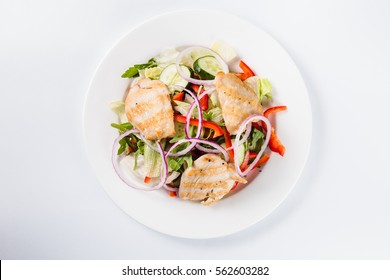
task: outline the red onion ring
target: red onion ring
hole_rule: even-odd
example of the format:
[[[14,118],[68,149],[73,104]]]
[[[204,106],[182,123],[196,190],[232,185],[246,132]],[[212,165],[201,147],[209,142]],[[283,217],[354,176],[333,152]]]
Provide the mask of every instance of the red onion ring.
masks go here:
[[[213,142],[196,138],[186,138],[188,139],[184,139],[180,140],[173,145],[171,147],[166,153],[165,156],[173,156],[175,155],[170,155],[170,152],[179,145],[185,143],[185,142],[189,142],[193,143],[198,144],[198,143],[205,144],[209,145],[220,151],[224,156],[225,157],[225,161],[228,162],[229,160],[229,156],[225,149],[221,146]],[[192,146],[190,145],[189,147],[179,153],[187,154],[189,149],[188,148]]]
[[[211,149],[204,147],[199,144],[195,144],[197,145],[195,146],[198,150],[208,153],[220,153],[220,151],[215,149]]]
[[[123,174],[119,165],[119,158],[124,157],[121,155],[117,156],[117,152],[119,145],[119,141],[130,134],[136,133],[139,134],[141,133],[136,129],[131,129],[120,135],[114,140],[114,144],[112,150],[112,163],[115,171],[120,179],[127,185],[131,187],[139,190],[148,191],[153,191],[159,189],[164,186],[166,181],[168,177],[168,165],[166,160],[165,155],[160,143],[156,142],[157,143],[158,151],[162,158],[162,163],[160,172],[161,174],[161,179],[159,183],[155,186],[148,188],[141,187],[135,186],[130,182],[124,174]]]
[[[139,136],[144,143],[151,149],[156,152],[159,152],[158,148],[152,145],[149,140],[145,139],[141,133],[139,133]]]
[[[242,139],[238,140],[237,147],[244,143],[248,138],[250,134],[252,126],[251,122],[247,124],[246,128],[245,133]],[[237,135],[236,137],[236,141],[238,139]]]
[[[189,47],[185,49],[180,53],[179,54],[176,60],[176,66],[178,74],[185,80],[194,84],[201,85],[212,85],[214,84],[214,80],[200,80],[191,78],[185,75],[183,71],[180,66],[180,62],[181,62],[183,56],[196,49],[205,50],[213,55],[217,60],[222,68],[223,73],[228,73],[229,71],[228,67],[224,60],[216,53],[210,49],[205,47],[199,46],[192,46],[194,47]]]
[[[117,156],[117,152],[119,145],[119,141],[130,134],[135,133],[139,134],[139,131],[136,129],[131,129],[120,135],[114,140],[114,144],[112,150],[112,163],[115,171],[120,179],[127,185],[133,188],[141,190],[150,191],[158,189],[154,187],[150,188],[145,188],[132,185],[132,181],[131,183],[124,174],[123,174],[119,165],[119,158],[123,157],[122,156],[122,155]]]
[[[211,93],[212,92],[216,89],[215,87],[211,87],[207,89],[206,89],[199,95],[198,96],[199,101],[201,99],[207,94]]]
[[[262,115],[258,114],[256,114],[248,117],[240,126],[235,137],[239,139],[240,136],[243,132],[248,123],[256,121],[263,121],[266,125],[267,129],[266,138],[264,142],[260,151],[254,160],[248,167],[245,171],[241,171],[240,166],[238,163],[238,156],[237,149],[239,145],[239,141],[235,141],[233,145],[234,155],[235,168],[237,173],[241,176],[246,176],[252,169],[257,163],[260,158],[268,145],[271,134],[271,125],[268,119]]]
[[[189,132],[190,121],[194,105],[196,104],[196,105],[198,109],[198,118],[199,120],[197,132],[195,138],[199,138],[201,134],[202,130],[202,126],[203,116],[201,107],[199,99],[191,92],[189,90],[183,89],[193,97],[194,101],[191,105],[191,106],[186,116],[185,133],[187,138],[189,138],[190,137]]]
[[[186,137],[188,138],[190,137],[189,132],[190,119],[192,114],[193,108],[193,107],[196,103],[198,110],[199,121],[198,128],[196,135],[196,138],[199,138],[202,130],[202,111],[199,99],[197,98],[195,94],[181,86],[177,85],[175,85],[171,86],[175,89],[183,90],[190,95],[193,99],[194,100],[186,116],[185,133]]]
[[[198,108],[199,116],[199,120],[198,130],[196,135],[195,138],[199,138],[201,133],[201,129],[199,129],[200,126],[203,121],[203,115],[201,107],[200,102],[199,100],[205,96],[207,94],[215,90],[215,86],[204,91],[203,93],[196,97],[196,96],[191,93],[191,95],[194,99],[194,101],[191,105],[187,114],[186,122],[186,137],[188,138],[190,137],[188,133],[187,132],[189,130],[190,116],[191,116],[194,109],[195,102]]]

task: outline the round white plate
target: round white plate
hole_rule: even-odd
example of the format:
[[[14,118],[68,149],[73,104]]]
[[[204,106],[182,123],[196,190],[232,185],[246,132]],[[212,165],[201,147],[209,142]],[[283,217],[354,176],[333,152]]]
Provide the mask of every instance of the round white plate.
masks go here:
[[[91,83],[84,107],[84,122],[86,149],[90,162],[105,190],[116,204],[131,217],[150,228],[169,235],[197,239],[219,237],[237,232],[250,226],[267,216],[285,199],[296,183],[302,171],[308,155],[311,137],[311,110],[308,95],[302,78],[296,66],[285,50],[269,35],[256,26],[236,16],[213,11],[197,10],[170,13],[154,18],[134,28],[113,47],[101,62]],[[129,82],[128,79],[121,78],[121,74],[132,65],[145,62],[165,48],[195,45],[209,46],[215,40],[222,40],[234,48],[238,54],[258,75],[269,78],[273,86],[274,105],[288,105],[288,111],[277,114],[275,121],[278,136],[287,149],[284,158],[274,153],[260,174],[242,190],[208,207],[196,202],[185,201],[170,197],[164,189],[152,192],[139,191],[127,186],[119,179],[112,166],[111,159],[111,152],[113,141],[117,135],[117,131],[110,127],[110,123],[117,122],[117,117],[109,108],[109,101],[122,99]]]

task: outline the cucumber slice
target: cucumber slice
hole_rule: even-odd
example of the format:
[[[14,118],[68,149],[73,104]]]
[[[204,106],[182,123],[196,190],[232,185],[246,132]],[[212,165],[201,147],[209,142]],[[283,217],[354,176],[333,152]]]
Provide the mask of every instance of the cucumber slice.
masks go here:
[[[238,146],[236,151],[237,155],[238,163],[240,165],[242,164],[245,158],[246,152],[245,146],[246,145],[242,144]]]
[[[246,143],[239,145],[236,152],[237,154],[238,164],[241,165],[244,161],[247,150],[246,147]],[[220,145],[224,148],[226,148],[226,144],[224,143],[223,143]],[[234,143],[235,139],[232,139],[232,145],[234,145]]]
[[[175,64],[171,64],[166,67],[162,71],[159,79],[167,85],[178,85],[183,87],[187,87],[188,83],[188,82],[179,75],[176,69],[176,65]],[[180,66],[182,70],[186,75],[186,76],[191,77],[191,71],[187,66],[181,65]]]
[[[209,80],[213,80],[218,72],[224,71],[223,70],[218,61],[214,56],[205,56],[199,58],[195,61],[193,66],[194,70],[195,73],[199,75],[201,79]]]

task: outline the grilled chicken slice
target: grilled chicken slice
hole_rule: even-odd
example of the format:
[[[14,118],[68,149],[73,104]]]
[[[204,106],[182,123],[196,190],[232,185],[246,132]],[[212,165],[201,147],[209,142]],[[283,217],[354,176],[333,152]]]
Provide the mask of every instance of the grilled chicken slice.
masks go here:
[[[240,177],[236,172],[233,164],[228,163],[215,154],[205,154],[194,161],[193,166],[186,169],[182,175],[179,190],[179,197],[186,200],[200,200],[203,205],[210,205],[219,200],[230,191],[236,181],[243,183],[247,182],[244,178]]]
[[[262,106],[255,92],[248,86],[243,83],[235,74],[230,73],[224,74],[226,73],[219,72],[216,76],[216,87],[222,110],[222,114],[226,127],[230,134],[236,134],[242,122],[248,117],[254,114],[262,114]]]
[[[158,140],[173,136],[175,132],[173,116],[173,111],[169,96],[170,93],[168,87],[163,82],[156,80],[151,80],[147,78],[141,78],[131,86],[125,101],[125,109],[126,115],[130,123],[141,132],[144,137],[149,140]]]

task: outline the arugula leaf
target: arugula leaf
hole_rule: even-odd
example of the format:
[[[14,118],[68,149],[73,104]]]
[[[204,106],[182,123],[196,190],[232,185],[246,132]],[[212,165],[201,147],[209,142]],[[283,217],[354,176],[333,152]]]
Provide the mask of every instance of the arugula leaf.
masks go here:
[[[125,138],[127,137],[123,137],[119,142],[120,146],[117,152],[117,155],[119,155],[123,153],[126,149],[127,145],[126,139]]]
[[[111,123],[111,126],[119,130],[120,133],[122,133],[133,128],[133,125],[130,123],[128,122],[126,123],[119,124],[115,123]]]
[[[167,160],[169,168],[169,170],[174,171],[178,171],[182,167],[185,162],[186,164],[186,168],[192,166],[193,161],[191,155],[184,155],[186,156],[176,157],[168,157]]]
[[[157,66],[156,62],[154,58],[150,58],[147,63],[143,64],[136,64],[133,66],[127,69],[121,76],[123,78],[127,78],[138,77],[139,75],[139,70],[143,70],[144,69],[153,67]]]

